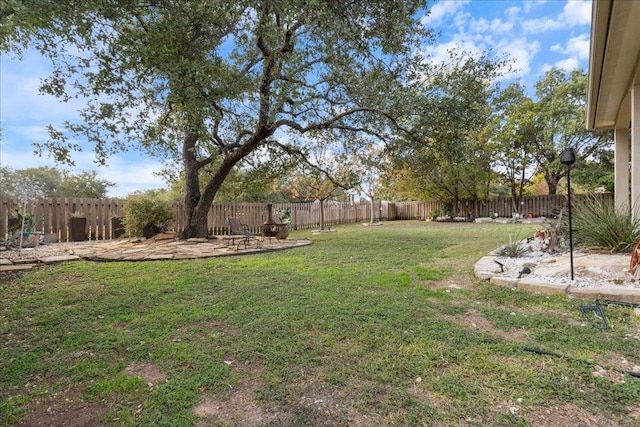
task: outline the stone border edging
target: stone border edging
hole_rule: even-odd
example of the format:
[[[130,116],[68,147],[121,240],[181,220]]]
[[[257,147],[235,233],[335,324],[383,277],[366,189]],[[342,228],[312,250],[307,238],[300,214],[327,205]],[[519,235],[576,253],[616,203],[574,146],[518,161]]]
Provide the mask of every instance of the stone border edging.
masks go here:
[[[474,267],[474,274],[476,278],[483,280],[487,280],[496,285],[508,287],[512,289],[520,289],[536,293],[551,295],[558,295],[556,294],[585,299],[606,299],[636,304],[640,304],[640,290],[624,288],[604,287],[579,287],[537,279],[521,278],[521,279],[510,277],[499,276],[496,271],[497,265],[493,262],[497,257],[490,254],[481,258],[476,263]]]

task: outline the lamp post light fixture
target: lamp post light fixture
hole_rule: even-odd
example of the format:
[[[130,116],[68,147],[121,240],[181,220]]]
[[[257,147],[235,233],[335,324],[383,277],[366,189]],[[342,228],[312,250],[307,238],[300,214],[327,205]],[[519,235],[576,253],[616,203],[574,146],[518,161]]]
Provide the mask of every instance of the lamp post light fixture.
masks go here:
[[[570,171],[571,167],[576,161],[575,153],[573,148],[565,148],[562,152],[560,162],[567,167],[567,184],[568,204],[569,226],[570,261],[571,277],[572,282],[574,279],[573,246],[572,229],[572,219],[571,196]]]

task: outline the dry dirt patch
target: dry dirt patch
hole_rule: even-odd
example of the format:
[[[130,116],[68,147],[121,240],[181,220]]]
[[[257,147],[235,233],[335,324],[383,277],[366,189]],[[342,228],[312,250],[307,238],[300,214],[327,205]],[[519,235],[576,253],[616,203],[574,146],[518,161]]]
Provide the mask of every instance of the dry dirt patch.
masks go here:
[[[104,425],[106,417],[109,411],[107,407],[93,403],[81,401],[76,397],[76,393],[69,391],[70,392],[56,394],[49,399],[35,401],[33,404],[26,407],[24,411],[31,414],[25,421],[18,424],[20,426],[46,427],[55,426],[75,427],[94,426]]]
[[[442,315],[442,318],[454,322],[462,327],[470,329],[478,332],[482,332],[501,337],[508,340],[520,341],[529,332],[525,329],[516,329],[508,332],[497,328],[478,311],[474,309],[471,309],[459,316]]]
[[[241,427],[257,426],[266,424],[275,421],[278,417],[278,413],[268,412],[256,403],[256,391],[260,384],[258,377],[258,373],[253,372],[249,375],[240,381],[230,389],[229,393],[222,396],[206,396],[202,400],[194,409],[194,413],[202,419],[199,425],[204,426],[224,424],[229,424]]]
[[[201,418],[199,426],[208,426],[224,424],[240,426],[287,425],[361,426],[384,425],[384,420],[377,416],[364,414],[355,407],[353,403],[361,391],[362,384],[353,384],[342,387],[334,387],[325,385],[312,380],[298,384],[292,394],[293,398],[279,406],[266,407],[257,401],[257,392],[263,385],[261,380],[263,373],[260,369],[253,368],[247,372],[243,372],[244,378],[226,392],[205,396],[194,409],[194,413]],[[238,369],[234,364],[231,369]],[[239,368],[244,371],[245,367]]]
[[[613,427],[619,425],[618,423],[601,415],[592,413],[573,404],[566,404],[562,405],[549,407],[536,407],[532,409],[530,413],[523,416],[531,425],[545,427],[564,427],[587,426]]]
[[[149,384],[155,384],[166,381],[166,376],[159,368],[155,363],[151,362],[142,363],[138,362],[135,362],[126,367],[124,371],[128,376],[137,377],[142,379]]]

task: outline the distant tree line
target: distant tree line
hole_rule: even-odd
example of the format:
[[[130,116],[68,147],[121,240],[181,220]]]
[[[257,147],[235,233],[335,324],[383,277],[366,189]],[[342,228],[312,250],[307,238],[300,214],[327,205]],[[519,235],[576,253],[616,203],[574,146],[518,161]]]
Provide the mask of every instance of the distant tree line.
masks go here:
[[[37,193],[45,197],[70,197],[93,198],[105,198],[109,188],[115,186],[115,183],[99,178],[96,171],[86,171],[75,173],[50,167],[38,167],[22,169],[14,169],[7,167],[0,167],[0,196],[17,197],[21,192],[21,188],[26,181],[31,185],[37,187]]]

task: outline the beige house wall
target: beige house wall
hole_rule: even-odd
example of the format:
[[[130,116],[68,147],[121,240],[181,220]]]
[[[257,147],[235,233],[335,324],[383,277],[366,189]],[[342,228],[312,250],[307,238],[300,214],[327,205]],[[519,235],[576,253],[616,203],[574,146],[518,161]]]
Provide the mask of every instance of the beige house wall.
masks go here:
[[[615,204],[622,209],[627,209],[631,202],[632,215],[636,217],[640,216],[640,40],[640,1],[618,0],[592,0],[592,19],[586,128],[595,132],[614,128],[615,142]]]

